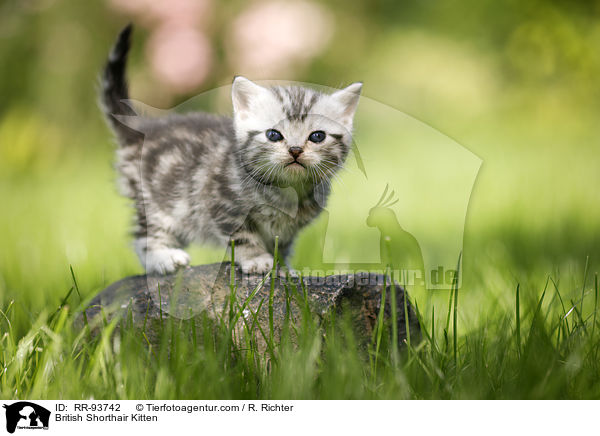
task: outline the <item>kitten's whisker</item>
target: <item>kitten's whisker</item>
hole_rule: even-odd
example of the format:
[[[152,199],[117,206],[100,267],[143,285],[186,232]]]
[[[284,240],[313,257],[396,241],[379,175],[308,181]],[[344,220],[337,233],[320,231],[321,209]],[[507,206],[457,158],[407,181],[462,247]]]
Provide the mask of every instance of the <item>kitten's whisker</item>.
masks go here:
[[[328,166],[329,165],[323,165],[322,168],[326,169],[331,176],[335,178],[339,181],[341,181],[338,174],[336,173],[338,172],[333,169],[335,168],[344,169],[344,167],[338,163],[325,159],[318,164],[322,163],[329,164],[333,166],[333,168]]]
[[[335,172],[331,170],[329,170],[329,173],[331,177],[332,177],[339,183],[343,186],[345,187],[346,186],[345,183],[341,177]]]
[[[245,177],[241,183],[242,186],[252,180],[256,181],[260,183],[261,183],[263,179],[262,177],[258,177],[258,181],[257,178],[258,174],[259,175],[263,168],[264,168],[269,165],[268,161],[267,163],[263,163],[263,164],[254,169]]]
[[[331,160],[326,159],[322,159],[319,163],[323,163],[331,165],[338,168],[346,168],[338,162]]]
[[[357,173],[355,169],[349,168],[337,162],[332,161],[325,159],[323,159],[322,162],[325,162],[330,164],[340,169],[340,170],[347,171],[352,174],[356,174]]]
[[[322,177],[324,179],[328,179],[324,171],[325,166],[320,162],[318,162],[314,167]]]
[[[319,164],[318,164],[314,166],[315,171],[319,176],[320,181],[327,181],[327,178],[322,169],[321,169]]]
[[[325,165],[321,165],[319,162],[316,166],[319,170],[323,177],[327,182],[330,187],[331,185],[331,178],[333,178],[337,181],[342,185],[345,186],[342,180],[341,179],[332,168],[330,168]]]

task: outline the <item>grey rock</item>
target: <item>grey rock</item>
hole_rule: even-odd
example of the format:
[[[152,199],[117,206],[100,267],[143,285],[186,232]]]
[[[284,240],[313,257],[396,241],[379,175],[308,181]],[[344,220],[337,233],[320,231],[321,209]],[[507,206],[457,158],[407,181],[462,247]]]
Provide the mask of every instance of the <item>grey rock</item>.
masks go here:
[[[86,312],[88,322],[92,325],[112,320],[116,317],[126,317],[137,328],[143,328],[150,341],[156,341],[161,323],[170,317],[179,320],[199,319],[203,313],[216,320],[231,311],[231,296],[236,301],[235,310],[242,313],[238,321],[240,328],[244,321],[259,324],[263,331],[269,332],[269,300],[272,281],[274,289],[272,302],[274,335],[277,340],[285,321],[291,319],[297,321],[306,313],[304,309],[308,304],[311,316],[325,317],[334,312],[338,314],[349,314],[358,339],[365,345],[370,339],[380,310],[381,294],[384,284],[384,276],[380,274],[362,273],[321,277],[294,277],[251,275],[244,275],[237,266],[234,271],[234,278],[228,262],[188,267],[175,274],[163,276],[148,276],[144,275],[128,277],[114,283],[98,294],[91,302]],[[406,294],[403,288],[395,284],[398,340],[401,346],[406,337],[404,298]],[[411,337],[420,335],[419,326],[413,309],[407,300],[407,310]],[[386,303],[384,311],[384,319],[390,326],[392,317],[389,278],[386,282]],[[264,340],[258,339],[259,347],[265,348]]]

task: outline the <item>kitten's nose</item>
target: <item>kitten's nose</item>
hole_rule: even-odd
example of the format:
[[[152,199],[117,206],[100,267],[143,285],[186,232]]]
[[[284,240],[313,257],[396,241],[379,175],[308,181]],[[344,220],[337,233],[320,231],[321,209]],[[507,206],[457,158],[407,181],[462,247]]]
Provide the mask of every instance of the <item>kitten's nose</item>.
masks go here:
[[[288,151],[290,151],[289,152],[295,160],[296,159],[303,153],[303,149],[301,147],[293,146],[294,147],[290,147]]]

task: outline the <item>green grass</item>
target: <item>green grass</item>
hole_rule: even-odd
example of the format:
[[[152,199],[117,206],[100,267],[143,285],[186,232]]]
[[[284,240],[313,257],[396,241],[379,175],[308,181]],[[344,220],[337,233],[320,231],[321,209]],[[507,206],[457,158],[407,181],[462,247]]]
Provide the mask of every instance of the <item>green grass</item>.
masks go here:
[[[105,325],[97,338],[72,325],[83,304],[112,281],[143,272],[128,243],[131,206],[115,192],[109,147],[98,144],[98,151],[54,155],[50,160],[32,153],[28,160],[18,161],[7,153],[0,165],[0,197],[5,208],[0,216],[0,397],[5,398],[362,398],[596,398],[600,397],[598,293],[597,273],[600,241],[595,230],[600,214],[599,204],[588,200],[596,195],[596,173],[592,150],[583,149],[567,174],[550,178],[537,165],[559,175],[563,152],[548,149],[537,163],[539,155],[523,160],[500,159],[491,149],[485,159],[470,205],[464,236],[461,289],[411,293],[411,303],[418,308],[423,339],[394,347],[397,331],[380,322],[367,349],[361,348],[346,319],[331,317],[321,321],[309,314],[290,326],[281,340],[274,340],[272,330],[246,327],[234,339],[231,327],[244,303],[232,298],[228,317],[215,320],[204,317],[199,325],[165,318],[158,345],[150,346],[144,331],[130,329],[126,318],[116,334],[116,323]],[[294,266],[319,265],[313,244],[320,228],[320,220],[301,235],[293,261]],[[357,224],[364,227],[365,216],[359,214],[337,224],[337,236],[352,241],[345,249],[359,253],[363,248],[360,236],[353,240]],[[195,247],[191,252],[195,264],[222,260],[223,252]],[[429,209],[423,215],[424,225],[435,226],[441,214]],[[268,348],[260,351],[256,341],[266,337]],[[375,133],[363,131],[363,138],[377,140]],[[351,189],[354,172],[343,175]],[[393,144],[381,151],[382,160],[390,153]],[[336,190],[332,205],[341,201]],[[395,301],[393,292],[381,297]],[[304,298],[300,289],[295,298]]]
[[[70,289],[60,303],[37,314],[24,335],[13,325],[16,317],[15,302],[9,302],[0,313],[3,334],[0,340],[0,363],[3,369],[0,384],[1,398],[180,398],[240,399],[245,398],[298,398],[302,399],[349,398],[597,398],[600,391],[598,372],[598,349],[600,345],[596,317],[598,294],[597,274],[591,284],[583,285],[583,299],[578,298],[579,290],[563,292],[550,277],[536,301],[520,301],[520,285],[515,291],[515,306],[511,314],[498,311],[477,328],[461,335],[457,329],[459,292],[453,290],[444,326],[440,332],[422,322],[422,341],[405,345],[399,350],[392,346],[393,330],[388,328],[380,314],[372,343],[365,349],[357,344],[348,319],[334,316],[320,320],[306,307],[299,321],[290,319],[280,340],[274,340],[273,330],[265,331],[245,320],[241,330],[235,328],[243,318],[240,313],[247,307],[236,298],[233,285],[228,312],[217,320],[202,316],[199,329],[194,322],[164,318],[157,344],[149,345],[144,329],[134,329],[128,316],[102,325],[100,335],[92,336],[88,324],[82,329],[74,329],[73,322],[83,304],[74,272]],[[301,303],[305,295],[300,288],[289,293]],[[259,336],[268,344],[264,351],[257,345]]]
[[[482,257],[476,269],[470,262],[462,288],[436,292],[426,300],[412,297],[421,319],[422,340],[394,348],[392,339],[398,334],[379,318],[372,342],[365,350],[359,346],[347,319],[331,317],[321,320],[308,312],[295,324],[292,319],[281,340],[274,340],[272,328],[262,331],[247,323],[239,334],[233,328],[245,306],[232,295],[229,314],[216,321],[205,316],[198,327],[194,323],[165,318],[158,345],[149,345],[144,331],[131,328],[127,318],[102,326],[100,336],[92,337],[88,329],[75,329],[72,323],[87,300],[109,282],[140,270],[125,243],[128,211],[109,183],[109,167],[94,175],[89,168],[71,168],[70,172],[46,182],[29,179],[14,183],[10,198],[17,209],[24,192],[28,194],[26,203],[40,216],[22,215],[19,229],[32,227],[30,234],[4,232],[7,250],[3,252],[0,327],[0,397],[5,398],[293,398],[309,399],[342,398],[596,398],[600,395],[598,301],[598,280],[589,260],[573,264],[566,273],[530,268],[527,275],[508,262],[493,266]],[[66,234],[78,234],[97,250],[76,261],[81,252],[59,250],[71,243],[60,239]],[[44,210],[47,196],[54,192],[54,208]],[[8,212],[2,220],[3,230],[15,220]],[[256,338],[263,337],[270,346],[261,352]],[[96,213],[104,202],[120,205]],[[297,290],[294,298],[304,298],[302,290]],[[87,195],[87,189],[95,189],[93,198]],[[381,298],[396,298],[394,292]],[[70,183],[79,176],[81,183]],[[196,251],[196,260],[204,255]]]
[[[3,25],[0,137],[0,398],[595,398],[600,393],[598,359],[598,271],[600,267],[600,174],[598,170],[599,68],[597,19],[581,2],[513,2],[507,5],[494,2],[448,3],[416,2],[410,7],[395,1],[339,8],[341,2],[325,2],[336,21],[329,48],[307,66],[297,65],[281,76],[336,86],[363,79],[365,95],[411,114],[466,146],[483,161],[468,206],[462,249],[463,282],[457,291],[411,292],[411,301],[419,310],[424,340],[395,347],[395,330],[377,329],[367,350],[361,350],[343,318],[317,322],[308,315],[295,327],[298,346],[271,339],[266,353],[254,348],[252,336],[271,338],[271,331],[247,330],[243,346],[235,346],[229,329],[241,302],[231,299],[233,319],[203,319],[199,326],[165,320],[159,346],[149,347],[144,333],[107,325],[99,338],[71,326],[82,304],[110,283],[142,271],[130,245],[131,206],[115,192],[108,132],[97,108],[94,82],[120,25],[135,18],[117,13],[104,2],[57,2],[51,7],[28,7],[26,2],[8,1],[0,20]],[[410,118],[363,98],[359,106],[355,137],[372,184],[367,184],[352,161],[329,202],[333,216],[328,251],[342,261],[374,248],[378,232],[364,225],[372,205],[347,199],[366,198],[375,202],[388,182],[401,200],[396,209],[400,221],[431,244],[430,253],[439,254],[439,242],[456,232],[447,225],[464,211],[453,194],[460,179],[447,177],[461,167],[451,154],[436,153],[431,161],[421,162],[423,146],[441,145],[438,152],[452,141]],[[151,75],[151,60],[147,55],[150,29],[139,25],[130,64],[132,98],[165,108],[181,99]],[[293,266],[319,268],[322,252],[314,248],[327,224],[325,215],[299,237]],[[218,49],[243,7],[220,8],[205,31]],[[226,50],[217,49],[210,77],[197,92],[222,84],[239,72]],[[216,91],[198,102],[202,108],[228,111],[228,94]],[[222,260],[223,252],[197,246],[190,251],[195,264]],[[384,297],[392,302],[397,296],[392,292]]]

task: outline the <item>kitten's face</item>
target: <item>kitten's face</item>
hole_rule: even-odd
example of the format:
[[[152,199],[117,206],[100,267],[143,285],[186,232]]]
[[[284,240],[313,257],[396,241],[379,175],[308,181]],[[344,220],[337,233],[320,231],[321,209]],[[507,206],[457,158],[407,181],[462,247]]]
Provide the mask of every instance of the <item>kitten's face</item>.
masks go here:
[[[267,88],[257,85],[242,77],[236,77],[232,90],[235,130],[240,147],[238,151],[240,159],[249,175],[260,182],[290,185],[307,184],[317,184],[325,180],[329,180],[342,165],[351,147],[351,137],[353,118],[362,84],[357,83],[328,95],[311,89],[298,87],[277,87]]]

